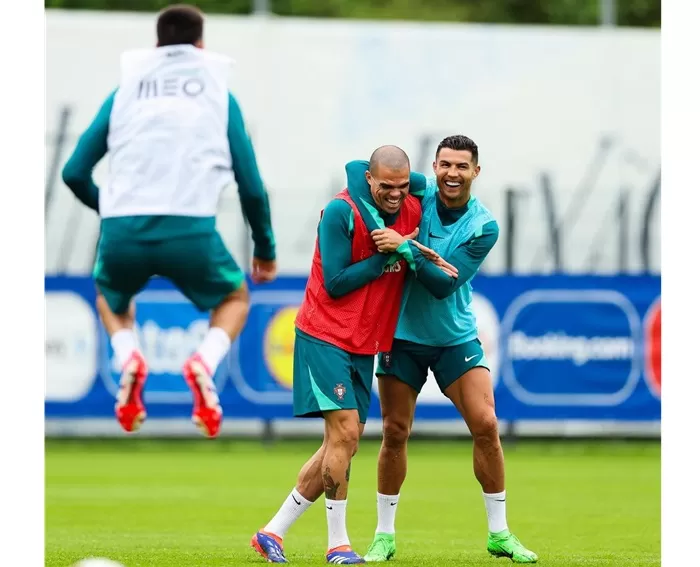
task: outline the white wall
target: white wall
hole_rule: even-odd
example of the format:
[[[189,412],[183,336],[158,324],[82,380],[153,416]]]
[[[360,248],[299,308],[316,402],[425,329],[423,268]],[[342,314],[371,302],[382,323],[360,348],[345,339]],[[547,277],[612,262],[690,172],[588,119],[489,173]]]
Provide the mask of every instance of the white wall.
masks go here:
[[[547,247],[547,223],[541,190],[542,173],[548,174],[555,193],[557,219],[576,216],[576,222],[562,222],[562,254],[566,271],[614,272],[618,264],[618,235],[613,210],[623,187],[630,195],[629,271],[641,269],[640,241],[644,208],[660,166],[660,35],[658,31],[364,22],[209,16],[205,33],[207,47],[237,59],[230,86],[240,100],[272,200],[280,269],[288,273],[308,273],[319,210],[343,184],[345,161],[367,157],[376,146],[393,142],[408,151],[415,168],[428,171],[434,148],[442,137],[456,133],[468,134],[479,144],[483,171],[475,191],[504,225],[507,188],[522,192],[515,241],[515,270],[524,273],[551,270]],[[118,59],[122,50],[154,44],[155,21],[153,15],[48,11],[46,15],[46,93],[47,161],[52,162],[60,109],[68,104],[73,110],[63,162],[107,94],[118,83]],[[98,228],[94,213],[83,209],[59,180],[46,221],[46,272],[89,273]],[[235,188],[226,192],[220,219],[221,231],[240,258],[244,244]],[[506,264],[506,230],[486,263],[486,271],[501,272]],[[660,270],[658,205],[652,217],[652,269]],[[579,188],[591,171],[596,178],[589,188]],[[105,159],[95,175],[99,185],[106,171]],[[422,139],[430,156],[420,161]],[[607,144],[606,157],[600,157],[600,147]],[[600,261],[590,263],[596,251]]]

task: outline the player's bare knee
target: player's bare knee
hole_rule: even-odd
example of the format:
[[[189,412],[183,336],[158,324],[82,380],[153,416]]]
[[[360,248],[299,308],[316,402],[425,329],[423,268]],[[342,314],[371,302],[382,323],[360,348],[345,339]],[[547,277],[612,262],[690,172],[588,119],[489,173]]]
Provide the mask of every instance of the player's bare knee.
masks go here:
[[[246,285],[242,283],[241,287],[227,295],[214,309],[211,314],[210,323],[212,327],[219,327],[228,332],[231,337],[235,336],[239,333],[242,326],[242,322],[247,319],[249,310],[249,293]]]
[[[360,425],[357,420],[350,415],[339,414],[332,419],[331,425],[328,430],[329,436],[327,440],[329,445],[344,447],[350,454],[354,454],[359,446],[360,430]]]
[[[239,288],[225,297],[220,306],[235,304],[238,309],[245,309],[247,314],[250,302],[250,294],[247,286],[244,282]]]
[[[407,444],[410,433],[410,420],[397,419],[388,417],[385,417],[383,421],[383,440],[386,447],[393,448],[400,448]]]
[[[359,445],[359,429],[356,425],[348,424],[348,425],[340,429],[336,438],[336,445],[341,444],[349,449],[350,453],[353,454],[357,452]]]
[[[106,300],[102,294],[98,292],[96,298],[95,304],[98,311],[99,312],[104,312],[105,310],[109,310],[108,304],[107,304]]]
[[[364,432],[365,427],[365,423],[359,423],[358,428],[358,442],[356,443],[352,453],[353,458],[356,453],[358,452],[359,448],[359,438],[361,438]]]
[[[499,438],[498,427],[498,420],[494,412],[489,410],[483,412],[479,418],[470,425],[471,432],[475,442],[491,443]]]

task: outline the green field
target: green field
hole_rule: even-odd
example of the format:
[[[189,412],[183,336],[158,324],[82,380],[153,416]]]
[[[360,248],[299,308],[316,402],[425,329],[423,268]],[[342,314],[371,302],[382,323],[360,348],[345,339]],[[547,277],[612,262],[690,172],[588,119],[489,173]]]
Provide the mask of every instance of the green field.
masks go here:
[[[127,439],[107,441],[46,441],[46,566],[65,567],[87,556],[109,557],[131,567],[222,567],[265,564],[249,547],[250,536],[271,517],[293,486],[299,467],[317,446],[309,441],[282,442],[266,445],[257,442],[220,440],[164,441]],[[540,555],[540,566],[635,566],[660,565],[660,443],[542,443],[522,442],[506,446],[509,525],[522,541]],[[485,552],[486,532],[484,503],[471,469],[471,442],[439,442],[415,441],[410,445],[408,478],[403,489],[397,517],[398,557],[390,563],[399,566],[511,566],[509,559],[493,559]],[[374,533],[377,441],[366,441],[353,462],[348,518],[349,533],[355,548],[363,554]],[[326,534],[324,506],[317,504],[292,528],[285,541],[287,557],[295,565],[324,565]]]

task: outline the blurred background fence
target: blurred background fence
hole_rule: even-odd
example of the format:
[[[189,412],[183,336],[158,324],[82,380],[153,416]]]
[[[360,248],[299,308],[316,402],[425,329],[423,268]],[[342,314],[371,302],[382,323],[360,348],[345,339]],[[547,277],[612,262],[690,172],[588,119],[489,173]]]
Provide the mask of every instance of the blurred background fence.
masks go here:
[[[227,418],[224,431],[238,435],[319,432],[318,423],[291,421],[293,321],[309,268],[319,210],[344,184],[344,162],[367,157],[376,146],[393,142],[408,151],[414,169],[429,173],[436,144],[446,135],[463,132],[479,143],[482,172],[474,191],[498,217],[502,237],[474,283],[481,337],[494,368],[497,409],[506,431],[516,435],[658,435],[660,415],[660,31],[660,2],[597,0],[442,0],[438,2],[357,0],[198,1],[206,13],[205,46],[234,58],[230,87],[240,101],[270,195],[282,277],[272,286],[254,289],[250,322],[216,376]],[[99,228],[98,218],[76,201],[60,180],[61,167],[107,94],[118,84],[120,52],[154,44],[155,12],[172,1],[48,0],[46,16],[46,414],[48,435],[119,434],[112,416],[116,377],[111,350],[97,321],[90,275]],[[152,370],[146,394],[150,415],[142,435],[189,435],[190,400],[178,369],[206,331],[206,320],[165,282],[155,279],[138,299],[140,336]],[[416,431],[448,435],[466,431],[433,383],[420,396]],[[249,262],[251,244],[241,217],[235,186],[225,191],[217,224],[240,263]],[[378,399],[373,398],[369,434],[379,431]],[[105,182],[106,159],[95,172],[98,184]]]

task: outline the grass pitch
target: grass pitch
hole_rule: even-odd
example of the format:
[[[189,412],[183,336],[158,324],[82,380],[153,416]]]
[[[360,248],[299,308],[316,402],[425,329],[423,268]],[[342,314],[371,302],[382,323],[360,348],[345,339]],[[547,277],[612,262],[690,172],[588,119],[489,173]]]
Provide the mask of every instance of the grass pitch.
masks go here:
[[[228,567],[266,564],[249,547],[250,536],[268,521],[292,488],[299,468],[318,446],[311,441],[278,441],[268,446],[258,442],[221,440],[157,441],[132,438],[116,440],[72,441],[46,440],[46,566],[65,567],[88,556],[109,557],[129,567]],[[660,443],[587,442],[551,443],[521,442],[505,446],[506,454],[509,526],[524,544],[539,554],[541,566],[660,566]],[[483,500],[471,467],[471,441],[412,441],[409,447],[409,473],[401,495],[397,517],[397,556],[389,566],[508,566],[511,560],[491,558],[486,552],[486,524]],[[373,535],[376,521],[376,473],[377,441],[364,441],[353,463],[348,512],[349,533],[355,549],[364,554]],[[290,531],[285,540],[286,553],[291,565],[325,565],[326,531],[324,507],[316,503]]]

